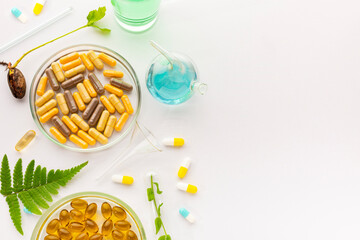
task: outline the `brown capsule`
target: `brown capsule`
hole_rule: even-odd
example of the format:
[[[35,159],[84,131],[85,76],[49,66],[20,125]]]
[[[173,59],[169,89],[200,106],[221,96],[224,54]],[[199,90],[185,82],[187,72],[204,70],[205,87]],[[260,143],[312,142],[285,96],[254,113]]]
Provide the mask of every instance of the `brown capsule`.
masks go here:
[[[64,96],[67,104],[69,108],[71,113],[75,113],[78,112],[78,108],[74,99],[73,96],[69,90],[65,90],[64,92]]]
[[[105,236],[109,236],[107,235],[111,234],[113,227],[113,223],[111,219],[108,219],[103,223],[102,228],[102,234]]]
[[[88,240],[89,238],[89,234],[87,232],[83,232],[79,234],[75,239],[76,240]]]
[[[58,231],[58,236],[59,236],[61,240],[70,240],[72,239],[72,235],[71,232],[70,232],[65,228],[60,228]]]
[[[97,210],[97,205],[96,203],[92,203],[88,205],[85,211],[85,218],[91,218],[96,214]]]
[[[131,228],[131,224],[128,221],[122,220],[115,222],[115,228],[121,231],[126,231],[130,229]]]
[[[45,236],[44,240],[60,240],[60,238],[58,236],[54,235],[48,235],[46,236]]]
[[[88,239],[91,240],[103,240],[103,236],[101,234],[97,233],[93,235]]]
[[[130,92],[133,90],[133,86],[131,84],[127,83],[123,80],[118,79],[114,78],[111,78],[110,83],[112,85],[121,89],[125,91]]]
[[[99,80],[94,73],[90,73],[89,72],[88,77],[91,82],[97,93],[101,95],[102,94],[106,91],[105,90],[103,86]]]
[[[88,204],[88,202],[82,199],[78,198],[73,200],[72,200],[70,205],[72,205],[70,206],[78,210],[83,210],[87,208]]]
[[[58,91],[60,88],[60,86],[58,82],[52,69],[50,68],[49,68],[45,70],[45,72],[48,78],[48,81],[51,87],[54,91]]]
[[[82,232],[85,228],[85,227],[82,223],[78,222],[72,222],[68,225],[67,229],[71,232],[73,233],[78,232],[76,233]]]
[[[71,133],[69,128],[64,124],[58,116],[54,116],[52,119],[52,121],[54,125],[63,135],[69,137]]]
[[[52,234],[57,232],[57,231],[60,227],[60,223],[58,219],[52,219],[54,220],[50,221],[46,228],[46,232],[49,234]]]
[[[70,215],[72,220],[77,221],[83,221],[84,219],[84,215],[81,211],[74,209],[70,211]]]
[[[136,234],[131,230],[130,230],[126,233],[125,238],[124,240],[137,240],[138,238]]]
[[[99,229],[99,228],[95,221],[94,221],[90,219],[86,219],[85,224],[86,230],[92,233],[97,233]]]
[[[61,84],[61,87],[64,89],[70,89],[76,86],[76,85],[84,80],[84,76],[83,74],[79,74],[65,81]]]
[[[93,112],[88,122],[89,126],[93,127],[96,126],[97,123],[101,115],[104,110],[104,106],[100,104],[99,103]]]
[[[114,206],[113,209],[113,215],[119,219],[117,220],[125,220],[127,215],[124,209],[118,206]]]
[[[7,80],[8,78],[8,84],[11,91],[11,92],[15,98],[21,99],[25,96],[26,90],[26,83],[25,78],[21,71],[19,69],[15,68],[10,68],[8,71]]]
[[[113,230],[112,233],[113,240],[123,240],[125,236],[125,234],[118,230]]]
[[[100,101],[96,98],[93,98],[89,104],[84,111],[82,115],[82,117],[84,120],[88,120],[94,111],[97,106],[99,102]]]
[[[64,226],[64,227],[68,225],[70,221],[70,212],[69,214],[68,210],[64,209],[60,212],[59,216],[59,220],[62,226]]]
[[[106,202],[104,202],[101,207],[101,211],[103,216],[105,219],[109,219],[112,215],[112,209],[110,204]]]

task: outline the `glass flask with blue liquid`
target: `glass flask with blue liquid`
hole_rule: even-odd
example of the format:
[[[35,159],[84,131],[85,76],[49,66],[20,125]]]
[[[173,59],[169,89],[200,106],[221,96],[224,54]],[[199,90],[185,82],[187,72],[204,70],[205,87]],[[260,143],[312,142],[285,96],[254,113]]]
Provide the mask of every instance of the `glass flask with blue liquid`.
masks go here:
[[[206,93],[207,89],[207,85],[198,81],[198,73],[194,63],[185,55],[177,53],[171,53],[162,48],[157,44],[151,40],[151,44],[161,53],[152,62],[147,74],[147,87],[152,96],[159,101],[166,104],[174,105],[182,103],[190,99],[196,91],[202,95]]]

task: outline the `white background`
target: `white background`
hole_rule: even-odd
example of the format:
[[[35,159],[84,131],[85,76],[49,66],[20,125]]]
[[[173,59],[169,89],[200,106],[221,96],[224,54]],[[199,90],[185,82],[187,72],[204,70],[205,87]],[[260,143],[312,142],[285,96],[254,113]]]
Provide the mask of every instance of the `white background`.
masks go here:
[[[163,0],[158,21],[152,29],[142,34],[131,34],[121,29],[114,20],[110,1],[48,1],[41,16],[33,17],[31,1],[16,0],[8,1],[2,0],[0,11],[1,45],[69,6],[75,7],[73,13],[62,20],[0,55],[0,59],[13,62],[29,49],[84,24],[89,11],[103,4],[108,7],[107,15],[101,24],[112,29],[111,35],[105,36],[92,29],[85,29],[45,47],[27,56],[19,65],[26,77],[28,85],[40,64],[51,54],[72,44],[89,43],[103,45],[116,51],[128,59],[137,72],[143,92],[143,105],[140,121],[160,138],[168,136],[184,136],[187,145],[180,149],[167,149],[163,152],[140,156],[112,172],[125,173],[135,178],[135,184],[129,187],[114,184],[108,179],[99,185],[93,178],[123,149],[121,144],[100,153],[83,154],[66,151],[47,140],[36,128],[29,110],[28,95],[22,100],[15,100],[8,89],[5,72],[0,72],[0,89],[1,125],[0,154],[8,153],[12,168],[20,156],[26,165],[31,159],[48,168],[69,168],[88,159],[89,165],[66,187],[61,189],[57,198],[81,191],[101,191],[119,197],[132,206],[144,223],[149,239],[153,239],[152,232],[153,215],[145,194],[146,188],[144,177],[148,171],[153,170],[159,174],[163,191],[165,225],[175,240],[208,239],[287,239],[359,239],[360,213],[360,93],[360,59],[359,55],[360,27],[359,3],[355,0],[304,0],[233,0],[211,1]],[[157,54],[148,43],[152,38],[168,49],[185,53],[193,58],[199,67],[201,80],[209,84],[207,96],[195,96],[185,104],[173,107],[158,103],[150,95],[145,86],[145,71],[152,58]],[[5,201],[0,198],[0,231],[3,239],[28,239],[39,217],[23,214],[24,237],[20,237],[12,225]],[[200,189],[194,197],[176,190],[177,172],[180,162],[186,155],[195,159],[186,180],[197,185]],[[30,128],[38,131],[37,139],[22,153],[15,152],[14,144]],[[197,224],[191,225],[179,216],[178,208],[185,206],[197,217]],[[29,15],[29,22],[23,25],[11,15],[10,10],[15,5]]]

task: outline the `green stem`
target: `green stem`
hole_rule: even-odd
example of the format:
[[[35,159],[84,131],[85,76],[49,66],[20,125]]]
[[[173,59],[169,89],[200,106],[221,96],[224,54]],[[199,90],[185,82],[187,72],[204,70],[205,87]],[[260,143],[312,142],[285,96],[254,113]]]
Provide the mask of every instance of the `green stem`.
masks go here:
[[[158,209],[157,206],[156,199],[154,195],[154,199],[153,202],[154,200],[155,210],[157,215],[161,220],[161,217],[158,212],[157,209]],[[151,175],[151,187],[155,195],[154,187],[153,176],[154,175]],[[166,233],[165,227],[163,223],[163,221],[161,221],[163,230],[164,230],[165,235],[167,235],[167,231]]]
[[[11,66],[11,68],[15,68],[24,57],[33,51],[42,47],[46,45],[59,39],[68,35],[81,29],[89,26],[90,25],[85,25],[83,26],[78,28],[61,36],[54,39],[36,47],[28,51],[24,54],[16,61],[14,65]]]

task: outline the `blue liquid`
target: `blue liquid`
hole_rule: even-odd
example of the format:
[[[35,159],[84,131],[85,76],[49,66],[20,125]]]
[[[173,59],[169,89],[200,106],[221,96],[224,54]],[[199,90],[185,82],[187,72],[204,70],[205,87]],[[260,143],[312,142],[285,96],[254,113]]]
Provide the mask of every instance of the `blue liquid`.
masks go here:
[[[163,57],[159,55],[160,61],[156,59],[156,60],[151,66],[148,72],[147,87],[150,93],[159,101],[168,104],[174,105],[179,104],[189,99],[193,94],[192,86],[193,82],[197,80],[197,75],[195,70],[193,66],[190,62],[175,62],[173,65],[173,69],[170,69],[170,65],[167,60]]]

